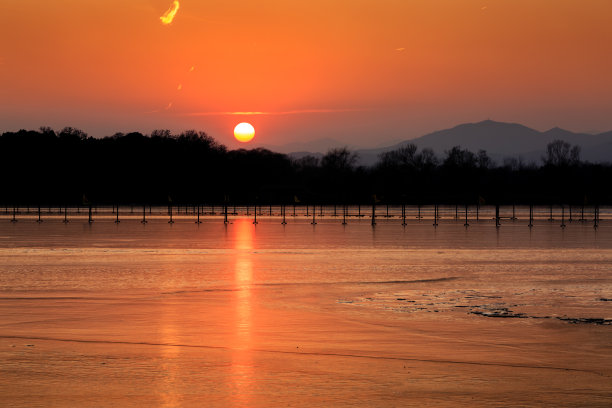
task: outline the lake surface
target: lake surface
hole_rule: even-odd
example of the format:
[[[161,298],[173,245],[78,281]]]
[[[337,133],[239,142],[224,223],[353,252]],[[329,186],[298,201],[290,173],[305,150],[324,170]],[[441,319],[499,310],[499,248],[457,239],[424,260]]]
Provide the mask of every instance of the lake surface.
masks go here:
[[[352,220],[344,227],[337,218],[323,218],[313,226],[305,216],[282,226],[277,218],[264,218],[255,226],[250,217],[234,217],[227,226],[217,217],[203,217],[201,225],[180,216],[173,225],[160,218],[143,225],[134,219],[115,224],[112,219],[93,222],[49,220],[39,224],[28,218],[12,225],[4,218],[0,223],[0,405],[29,407],[186,406],[253,407],[284,406],[611,406],[612,397],[612,225],[605,221],[596,229],[589,223],[572,222],[565,228],[542,221],[532,229],[523,221],[505,221],[500,229],[491,220],[471,221],[467,229],[460,220],[445,220],[435,229],[430,220],[410,220],[404,228],[397,219],[381,219],[374,228],[367,219]]]

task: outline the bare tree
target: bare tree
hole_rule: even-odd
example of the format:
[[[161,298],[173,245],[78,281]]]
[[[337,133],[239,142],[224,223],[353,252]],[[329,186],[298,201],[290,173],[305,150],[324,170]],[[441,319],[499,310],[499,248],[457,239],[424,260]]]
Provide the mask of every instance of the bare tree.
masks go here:
[[[417,146],[413,144],[408,144],[406,145],[394,150],[382,153],[379,156],[379,165],[383,167],[416,167],[416,156]]]
[[[321,161],[321,165],[324,169],[328,170],[337,171],[348,171],[352,170],[357,160],[357,155],[354,153],[349,151],[347,147],[337,148],[331,149],[322,157]]]
[[[542,159],[545,165],[554,166],[560,166],[577,165],[580,161],[580,147],[576,145],[572,147],[571,144],[561,140],[555,140],[547,145],[546,154]]]

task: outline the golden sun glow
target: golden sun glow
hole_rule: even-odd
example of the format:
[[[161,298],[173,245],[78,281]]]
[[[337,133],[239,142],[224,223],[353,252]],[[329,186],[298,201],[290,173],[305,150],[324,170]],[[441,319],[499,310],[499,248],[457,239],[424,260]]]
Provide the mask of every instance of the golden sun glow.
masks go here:
[[[255,132],[254,127],[248,123],[244,122],[238,124],[234,129],[234,135],[235,139],[241,142],[246,143],[250,141],[254,138]]]
[[[180,6],[178,1],[174,0],[176,1],[173,1],[173,6],[168,10],[160,17],[162,24],[166,25],[171,24]]]

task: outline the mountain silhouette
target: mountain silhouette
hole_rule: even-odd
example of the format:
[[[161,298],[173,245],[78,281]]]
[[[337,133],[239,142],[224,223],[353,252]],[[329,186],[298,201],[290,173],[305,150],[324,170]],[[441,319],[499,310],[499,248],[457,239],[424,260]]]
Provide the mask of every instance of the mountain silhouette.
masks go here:
[[[499,162],[508,157],[520,158],[525,161],[540,164],[541,158],[545,153],[547,144],[555,140],[562,140],[574,145],[579,145],[582,149],[581,158],[586,161],[597,162],[612,162],[612,131],[598,134],[576,133],[556,127],[543,132],[518,124],[487,120],[476,123],[461,124],[452,128],[433,132],[417,138],[403,141],[386,147],[356,150],[361,165],[372,165],[376,163],[381,153],[393,150],[411,143],[416,145],[419,149],[430,148],[434,150],[438,156],[443,156],[444,152],[457,145],[474,152],[484,150],[495,160]],[[299,157],[306,154],[305,149],[300,149]]]

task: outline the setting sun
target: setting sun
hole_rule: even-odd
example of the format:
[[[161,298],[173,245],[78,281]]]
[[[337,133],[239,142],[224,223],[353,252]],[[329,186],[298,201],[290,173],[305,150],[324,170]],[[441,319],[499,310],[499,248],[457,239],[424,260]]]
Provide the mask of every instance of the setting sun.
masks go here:
[[[254,137],[255,131],[253,126],[248,123],[244,122],[238,124],[234,129],[234,135],[235,139],[241,142],[245,143],[251,141]]]

